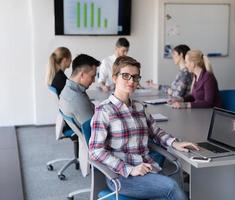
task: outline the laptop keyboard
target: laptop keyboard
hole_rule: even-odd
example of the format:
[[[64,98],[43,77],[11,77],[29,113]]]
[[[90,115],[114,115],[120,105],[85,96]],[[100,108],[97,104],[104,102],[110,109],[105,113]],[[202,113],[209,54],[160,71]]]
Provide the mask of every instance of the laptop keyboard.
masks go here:
[[[223,153],[230,152],[217,146],[211,144],[207,142],[200,142],[202,143],[198,143],[198,146],[206,149],[215,153]]]

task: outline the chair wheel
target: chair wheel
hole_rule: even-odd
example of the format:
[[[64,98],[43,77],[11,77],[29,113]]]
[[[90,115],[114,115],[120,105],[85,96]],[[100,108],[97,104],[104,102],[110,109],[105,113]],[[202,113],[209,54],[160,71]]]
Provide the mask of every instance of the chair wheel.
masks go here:
[[[53,171],[54,169],[54,167],[50,164],[48,165],[47,166],[48,171]]]
[[[59,174],[58,177],[60,180],[65,180],[66,178],[67,177],[63,174]]]
[[[67,197],[68,200],[73,200],[74,199],[73,195],[72,197]]]
[[[78,170],[80,169],[80,167],[79,163],[76,163],[75,165],[75,169]]]

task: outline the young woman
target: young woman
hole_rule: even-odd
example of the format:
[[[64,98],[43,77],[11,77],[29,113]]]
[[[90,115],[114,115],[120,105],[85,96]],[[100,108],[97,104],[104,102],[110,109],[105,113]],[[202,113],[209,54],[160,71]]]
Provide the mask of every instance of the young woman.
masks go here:
[[[66,83],[67,77],[64,73],[65,69],[69,68],[72,58],[71,53],[69,49],[65,47],[59,47],[50,55],[49,59],[49,63],[47,72],[46,81],[47,85],[50,85],[56,88],[58,96],[59,96]]]
[[[186,62],[185,64],[189,71],[190,72],[194,74],[192,90],[191,94],[187,95],[184,97],[180,99],[174,99],[169,103],[172,103],[172,107],[175,108],[211,108],[215,106],[219,107],[220,105],[219,93],[217,81],[213,73],[211,65],[206,55],[205,57],[202,52],[198,50],[190,50],[186,55]]]
[[[179,66],[179,71],[175,79],[171,84],[170,86],[166,85],[159,85],[155,84],[151,81],[152,80],[148,81],[150,87],[157,88],[165,93],[174,97],[182,97],[186,95],[190,92],[192,80],[192,75],[188,70],[185,65],[185,57],[186,53],[191,49],[186,45],[182,44],[175,47],[174,48],[172,54],[173,61],[175,65]]]
[[[158,173],[161,169],[157,163],[149,156],[148,141],[149,136],[163,146],[170,146],[182,151],[188,151],[187,147],[198,149],[194,144],[187,142],[179,142],[173,137],[156,126],[156,122],[151,118],[147,118],[145,114],[143,105],[131,99],[130,95],[134,92],[138,85],[141,78],[140,73],[140,63],[128,56],[122,56],[115,60],[112,73],[115,90],[113,94],[96,108],[91,124],[91,136],[89,144],[89,148],[90,158],[99,162],[107,166],[112,170],[120,175],[119,180],[121,184],[121,189],[119,193],[127,196],[142,199],[167,199],[182,200],[186,199],[185,195],[176,182],[170,178]],[[114,191],[114,187],[111,182],[107,179],[107,184],[110,189]]]

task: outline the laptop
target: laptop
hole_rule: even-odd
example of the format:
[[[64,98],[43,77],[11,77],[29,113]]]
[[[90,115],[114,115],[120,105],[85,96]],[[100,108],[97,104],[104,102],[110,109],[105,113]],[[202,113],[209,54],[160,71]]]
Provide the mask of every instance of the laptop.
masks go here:
[[[197,143],[200,149],[199,151],[190,151],[193,153],[200,156],[213,158],[226,156],[235,155],[235,112],[230,112],[232,111],[225,110],[218,108],[214,108],[211,119],[210,126],[208,134],[207,141]]]

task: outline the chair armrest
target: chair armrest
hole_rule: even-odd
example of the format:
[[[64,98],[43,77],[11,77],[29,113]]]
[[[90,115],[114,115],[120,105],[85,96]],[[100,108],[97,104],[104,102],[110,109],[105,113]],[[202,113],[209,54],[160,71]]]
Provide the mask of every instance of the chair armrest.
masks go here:
[[[152,150],[156,151],[161,154],[168,160],[174,163],[176,160],[177,162],[177,158],[168,152],[168,151],[161,147],[153,143],[149,144],[150,151],[151,150]]]
[[[115,173],[106,166],[103,164],[102,164],[99,162],[93,160],[89,160],[90,164],[92,165],[104,174],[107,178],[111,180],[116,179],[120,176],[119,175]]]
[[[183,181],[182,183],[183,178],[182,180],[182,174],[181,165],[176,156],[173,155],[163,148],[153,143],[151,143],[150,145],[149,143],[149,148],[152,150],[156,151],[162,155],[175,166],[175,170],[171,172],[169,172],[166,174],[164,175],[171,176],[179,172],[180,172],[180,181],[182,186]]]

